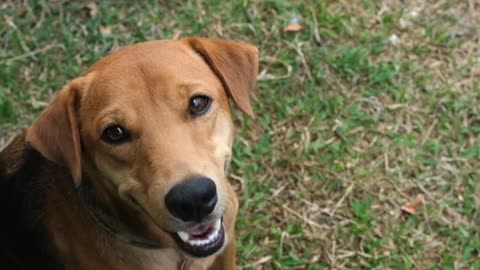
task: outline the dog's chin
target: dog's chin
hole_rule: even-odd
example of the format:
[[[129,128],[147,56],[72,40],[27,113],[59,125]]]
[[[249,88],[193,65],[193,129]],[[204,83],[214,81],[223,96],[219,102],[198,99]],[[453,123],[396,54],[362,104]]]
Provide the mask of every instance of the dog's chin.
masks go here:
[[[188,229],[183,231],[171,232],[170,234],[175,241],[178,247],[187,257],[200,258],[211,256],[221,251],[225,245],[226,241],[227,241],[225,227],[223,222],[223,218],[219,218],[212,222],[199,224],[195,225]]]

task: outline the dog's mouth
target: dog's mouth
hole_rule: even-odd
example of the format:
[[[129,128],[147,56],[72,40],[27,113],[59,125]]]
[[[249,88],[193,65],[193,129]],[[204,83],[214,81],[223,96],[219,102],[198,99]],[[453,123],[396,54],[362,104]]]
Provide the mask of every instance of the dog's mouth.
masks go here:
[[[223,217],[221,217],[212,222],[196,225],[184,231],[170,232],[170,234],[175,241],[179,248],[187,254],[193,257],[207,257],[216,253],[224,246],[225,240],[225,230],[223,221]],[[146,213],[150,217],[152,216],[132,197],[132,201]]]
[[[223,246],[225,241],[225,231],[223,223],[223,219],[220,218],[210,223],[197,225],[184,231],[179,231],[171,234],[181,250],[194,257],[206,257],[214,254],[220,250]]]

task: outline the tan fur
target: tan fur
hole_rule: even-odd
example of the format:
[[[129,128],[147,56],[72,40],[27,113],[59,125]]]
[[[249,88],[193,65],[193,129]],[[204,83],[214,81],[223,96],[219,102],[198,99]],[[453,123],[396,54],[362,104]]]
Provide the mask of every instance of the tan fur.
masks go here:
[[[177,269],[183,260],[183,255],[177,248],[167,231],[178,231],[183,225],[169,213],[164,202],[165,195],[173,185],[192,175],[206,175],[215,181],[220,202],[214,212],[223,215],[228,242],[221,253],[207,258],[194,260],[191,269],[235,269],[235,240],[234,227],[238,206],[236,195],[227,181],[224,169],[230,160],[234,134],[228,98],[232,98],[241,110],[253,117],[249,96],[254,86],[258,69],[258,57],[256,48],[246,44],[194,38],[177,41],[153,41],[127,47],[100,60],[82,76],[69,83],[27,132],[27,141],[49,160],[68,168],[77,187],[86,179],[92,180],[97,196],[117,214],[135,223],[148,238],[163,245],[163,249],[143,249],[113,240],[107,235],[100,233],[76,201],[61,192],[51,195],[48,214],[50,232],[54,239],[55,245],[66,260],[67,269]],[[114,146],[107,144],[100,139],[103,129],[111,123],[119,124],[127,129],[132,138],[131,142]],[[212,97],[214,103],[206,115],[192,119],[187,112],[189,98],[196,94],[204,94]],[[64,207],[58,212],[58,201],[63,201]],[[59,191],[67,192],[69,186],[59,187]]]

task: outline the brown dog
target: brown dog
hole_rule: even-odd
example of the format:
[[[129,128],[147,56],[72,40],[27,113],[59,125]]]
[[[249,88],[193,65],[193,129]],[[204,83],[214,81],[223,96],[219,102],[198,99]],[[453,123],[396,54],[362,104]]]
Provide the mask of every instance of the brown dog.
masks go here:
[[[238,204],[234,191],[226,180],[225,169],[230,161],[234,132],[228,96],[247,114],[253,116],[248,94],[254,89],[258,68],[257,49],[248,44],[196,38],[189,38],[179,41],[167,40],[146,42],[124,48],[100,60],[83,75],[65,86],[27,132],[16,139],[0,154],[0,196],[4,219],[1,223],[0,263],[8,269],[235,269],[235,250],[234,227]]]

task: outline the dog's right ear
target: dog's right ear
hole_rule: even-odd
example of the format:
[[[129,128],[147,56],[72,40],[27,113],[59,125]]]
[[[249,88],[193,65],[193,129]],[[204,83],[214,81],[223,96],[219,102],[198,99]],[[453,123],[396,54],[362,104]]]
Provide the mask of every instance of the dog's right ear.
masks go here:
[[[81,181],[81,145],[78,121],[78,108],[80,95],[83,89],[87,87],[89,81],[88,77],[79,77],[71,82],[62,89],[57,96],[42,113],[27,132],[26,141],[29,143],[46,158],[53,162],[68,168],[72,176],[75,186],[78,187]]]

